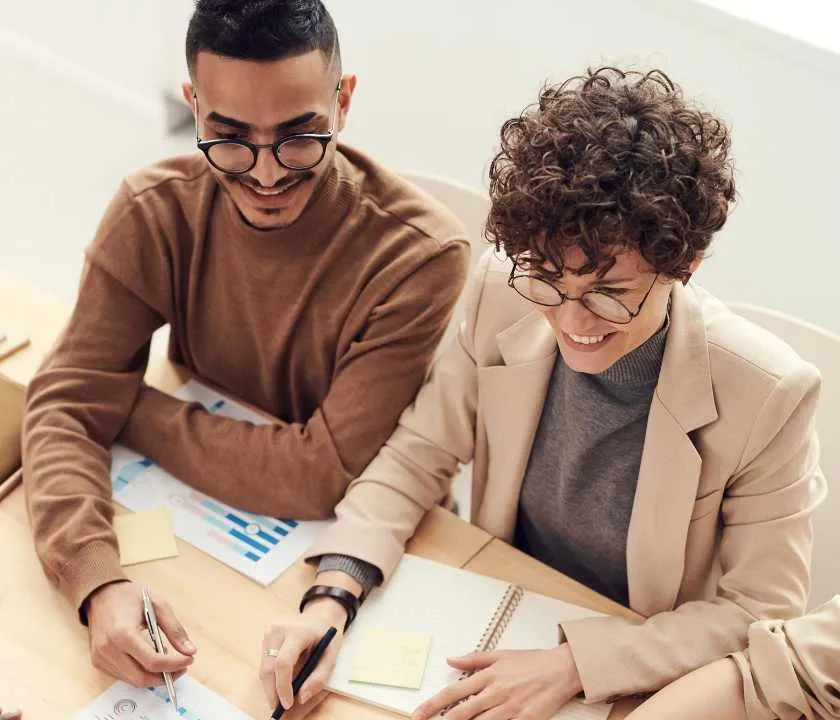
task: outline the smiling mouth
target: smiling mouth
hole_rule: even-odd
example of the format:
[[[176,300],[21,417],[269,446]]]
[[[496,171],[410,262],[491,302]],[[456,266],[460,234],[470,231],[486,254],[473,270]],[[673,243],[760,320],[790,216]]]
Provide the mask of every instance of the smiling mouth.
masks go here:
[[[261,197],[278,197],[299,186],[304,180],[302,179],[298,179],[291,183],[285,185],[279,188],[258,188],[242,182],[240,182],[246,189]]]
[[[596,345],[604,341],[609,335],[578,335],[570,333],[566,333],[568,337],[578,344],[587,345]]]

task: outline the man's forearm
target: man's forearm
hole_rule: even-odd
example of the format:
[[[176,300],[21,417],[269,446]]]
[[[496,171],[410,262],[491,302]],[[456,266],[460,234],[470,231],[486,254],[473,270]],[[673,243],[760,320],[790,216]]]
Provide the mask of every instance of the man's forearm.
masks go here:
[[[183,401],[144,385],[120,440],[137,452],[149,457],[180,480],[217,499],[242,509],[267,515],[305,520],[329,518],[351,479],[324,433],[308,433],[305,439],[298,426],[274,424],[260,425],[213,415],[197,404]]]

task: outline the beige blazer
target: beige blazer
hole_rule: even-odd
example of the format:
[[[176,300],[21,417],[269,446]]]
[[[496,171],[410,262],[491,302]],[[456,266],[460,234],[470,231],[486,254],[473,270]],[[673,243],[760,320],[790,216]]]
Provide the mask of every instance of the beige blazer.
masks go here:
[[[696,286],[675,284],[672,295],[671,319],[659,381],[652,401],[627,542],[627,565],[630,607],[649,619],[640,626],[609,617],[563,623],[589,701],[654,690],[698,666],[745,647],[747,627],[759,617],[793,617],[804,612],[809,586],[812,511],[825,494],[825,483],[819,469],[814,417],[820,383],[818,372],[775,337],[731,313],[724,305]],[[467,300],[467,318],[457,338],[432,368],[429,377],[388,442],[335,508],[338,520],[306,554],[311,559],[330,552],[352,555],[378,566],[387,580],[424,513],[445,495],[459,463],[473,462],[472,522],[508,542],[512,538],[523,477],[557,351],[556,338],[544,317],[506,285],[511,265],[488,251],[481,261]]]
[[[840,595],[806,616],[787,621],[767,620],[756,623],[749,628],[749,650],[732,655],[742,674],[748,720],[787,720],[840,718]]]

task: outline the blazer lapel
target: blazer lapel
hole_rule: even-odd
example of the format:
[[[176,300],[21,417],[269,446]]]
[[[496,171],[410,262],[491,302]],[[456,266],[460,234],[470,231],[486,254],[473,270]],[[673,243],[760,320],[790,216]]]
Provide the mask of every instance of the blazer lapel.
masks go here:
[[[692,288],[675,283],[672,293],[670,325],[659,379],[651,406],[627,542],[627,557],[630,607],[645,616],[672,609],[675,604],[683,577],[687,535],[700,477],[701,458],[688,434],[717,419],[703,313]]]
[[[505,365],[480,367],[478,373],[480,423],[484,423],[489,456],[484,488],[479,507],[474,509],[473,516],[476,524],[495,535],[509,541],[513,536],[522,481],[539,421],[557,351],[556,337],[547,321],[538,311],[533,311],[495,337]]]

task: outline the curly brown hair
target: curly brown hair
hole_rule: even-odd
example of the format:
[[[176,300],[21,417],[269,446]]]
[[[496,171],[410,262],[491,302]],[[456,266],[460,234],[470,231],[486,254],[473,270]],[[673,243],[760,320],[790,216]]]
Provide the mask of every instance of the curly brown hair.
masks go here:
[[[505,123],[501,131],[501,148],[490,166],[491,205],[485,235],[521,269],[557,279],[564,272],[563,252],[576,245],[588,260],[576,273],[605,272],[613,265],[615,253],[635,248],[657,273],[687,281],[691,263],[705,253],[713,234],[724,225],[735,191],[728,130],[720,119],[685,102],[681,90],[659,69],[644,73],[603,67],[541,90],[539,101]]]

